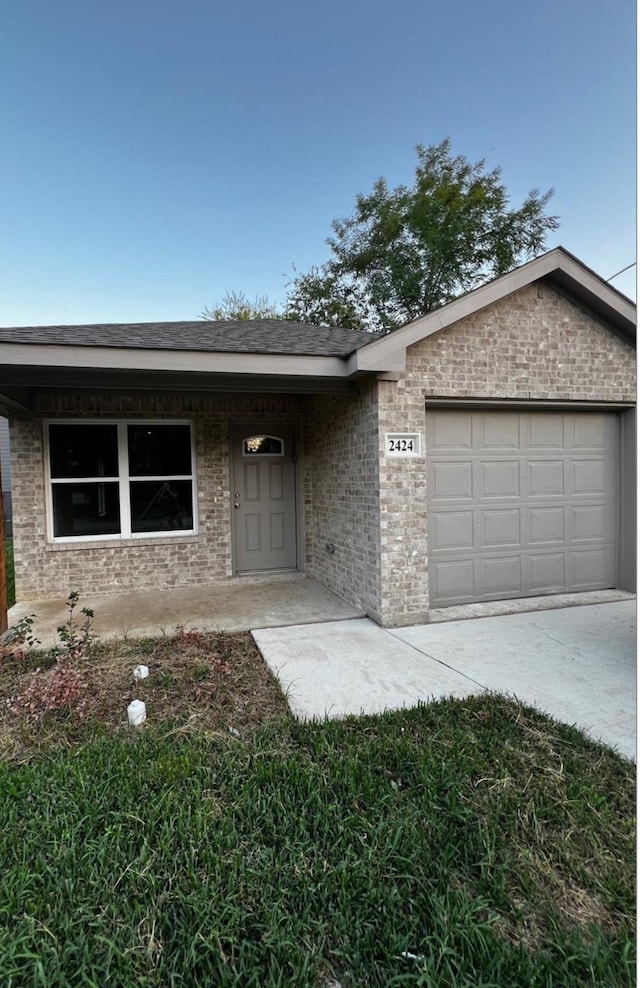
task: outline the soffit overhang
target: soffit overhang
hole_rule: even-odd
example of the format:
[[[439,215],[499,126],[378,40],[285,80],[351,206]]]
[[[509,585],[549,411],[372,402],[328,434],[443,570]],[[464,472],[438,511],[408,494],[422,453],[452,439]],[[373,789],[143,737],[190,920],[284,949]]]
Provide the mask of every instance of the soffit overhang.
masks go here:
[[[352,377],[348,375],[347,360],[337,357],[323,357],[136,350],[132,349],[57,346],[1,343],[0,348],[0,415],[29,415],[35,407],[38,395],[44,392],[70,392],[91,393],[103,391],[143,392],[147,394],[233,392],[242,393],[319,394],[348,393],[356,390],[359,373]]]

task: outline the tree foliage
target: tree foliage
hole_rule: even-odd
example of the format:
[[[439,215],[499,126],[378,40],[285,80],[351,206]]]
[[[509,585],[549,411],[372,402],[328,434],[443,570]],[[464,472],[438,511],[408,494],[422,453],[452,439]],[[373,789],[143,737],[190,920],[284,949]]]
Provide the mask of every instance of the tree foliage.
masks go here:
[[[364,286],[358,279],[341,277],[329,263],[321,267],[313,267],[308,273],[297,276],[289,285],[286,303],[287,317],[304,323],[342,328],[367,329],[367,315],[374,319],[375,313],[370,312]]]
[[[378,179],[369,195],[358,195],[352,215],[332,222],[333,236],[327,240],[332,255],[325,264],[295,278],[290,286],[285,309],[288,317],[313,323],[372,329],[393,329],[443,305],[462,294],[536,256],[544,249],[546,234],[559,226],[558,218],[545,212],[554,191],[531,190],[519,208],[510,208],[507,191],[501,180],[501,168],[486,171],[484,159],[473,164],[462,156],[452,156],[450,139],[433,146],[418,145],[414,184],[389,188],[384,178]]]
[[[224,295],[219,303],[210,307],[204,307],[200,317],[208,321],[223,320],[236,320],[243,321],[255,319],[286,319],[287,315],[265,296],[257,296],[253,302],[242,292],[230,291]]]

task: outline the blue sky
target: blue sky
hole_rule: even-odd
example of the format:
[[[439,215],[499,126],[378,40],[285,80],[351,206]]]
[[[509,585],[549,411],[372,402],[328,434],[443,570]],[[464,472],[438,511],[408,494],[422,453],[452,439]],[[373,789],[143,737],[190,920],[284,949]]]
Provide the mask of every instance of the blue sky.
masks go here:
[[[282,301],[287,278],[327,259],[331,219],[349,215],[358,192],[368,192],[379,175],[393,184],[412,182],[416,143],[434,144],[449,136],[455,153],[500,167],[514,206],[533,188],[557,190],[549,208],[562,220],[547,246],[561,244],[606,278],[635,260],[635,6],[632,0],[486,0],[481,4],[467,0],[325,0],[321,3],[177,0],[7,0],[0,38],[0,129],[4,146],[0,159],[0,319],[3,325],[193,319],[230,289]],[[635,269],[612,283],[635,298]]]

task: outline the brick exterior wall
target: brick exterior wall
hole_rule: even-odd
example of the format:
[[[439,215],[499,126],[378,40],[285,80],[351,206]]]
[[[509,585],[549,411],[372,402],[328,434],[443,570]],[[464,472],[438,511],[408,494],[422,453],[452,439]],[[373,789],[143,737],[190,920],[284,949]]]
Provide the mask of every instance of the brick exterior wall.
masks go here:
[[[380,382],[381,524],[382,624],[392,626],[426,621],[429,605],[425,460],[385,460],[383,453],[384,432],[425,431],[425,398],[507,398],[527,400],[634,402],[636,394],[636,351],[587,313],[547,285],[539,282],[409,347],[406,370],[398,383]]]
[[[178,396],[148,397],[104,394],[91,396],[74,395],[40,396],[36,419],[11,421],[12,475],[14,498],[14,543],[17,600],[51,596],[64,599],[72,588],[87,594],[162,589],[221,583],[233,577],[230,514],[230,473],[229,420],[237,421],[304,424],[305,401],[296,397],[216,396]],[[101,542],[47,544],[42,418],[116,418],[183,419],[192,421],[195,434],[198,525],[197,536],[159,537]],[[311,510],[309,460],[302,456],[299,469],[304,511]],[[304,530],[311,531],[311,525],[305,521]]]
[[[524,399],[611,401],[636,401],[636,351],[582,309],[542,282],[522,290],[410,348],[408,355],[407,376],[402,390],[421,393],[423,397],[506,397]]]
[[[389,458],[385,457],[385,434],[394,432],[417,433],[424,437],[425,423],[425,406],[419,395],[407,390],[411,375],[405,375],[400,383],[379,381],[380,433],[379,440],[380,472],[381,584],[383,589],[381,595],[380,622],[386,625],[397,625],[426,622],[428,614],[428,576],[426,475],[424,456],[415,459]]]
[[[377,408],[377,384],[369,381],[356,395],[320,396],[313,399],[310,410],[310,453],[313,499],[311,542],[313,549],[308,572],[334,592],[374,616],[380,613],[380,545]]]

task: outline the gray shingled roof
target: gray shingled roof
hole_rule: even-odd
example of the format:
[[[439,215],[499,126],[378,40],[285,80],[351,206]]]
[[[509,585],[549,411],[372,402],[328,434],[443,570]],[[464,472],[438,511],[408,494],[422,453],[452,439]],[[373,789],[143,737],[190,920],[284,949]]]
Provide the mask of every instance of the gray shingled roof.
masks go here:
[[[329,356],[345,357],[381,335],[340,328],[332,328],[272,319],[259,319],[244,321],[203,321],[120,324],[65,325],[0,328],[0,343],[13,343],[182,350],[192,351]]]

